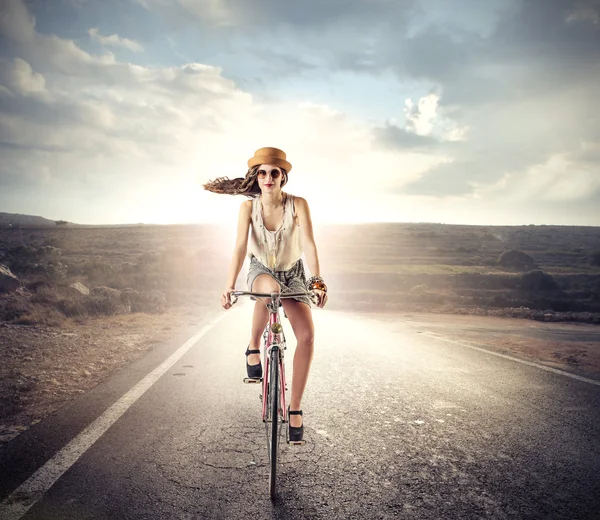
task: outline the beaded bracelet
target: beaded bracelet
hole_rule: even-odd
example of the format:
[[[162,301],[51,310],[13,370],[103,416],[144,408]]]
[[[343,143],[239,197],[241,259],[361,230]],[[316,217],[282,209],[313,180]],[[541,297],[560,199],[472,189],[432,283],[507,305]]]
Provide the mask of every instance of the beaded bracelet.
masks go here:
[[[309,285],[316,281],[323,282],[324,282],[323,278],[319,276],[311,276],[307,282],[307,285]]]
[[[314,281],[310,288],[312,290],[320,290],[326,293],[327,291],[327,287],[324,282],[322,282]]]
[[[307,286],[308,290],[313,290],[315,289],[320,290],[326,293],[327,291],[327,287],[323,280],[320,276],[312,276],[307,282]]]

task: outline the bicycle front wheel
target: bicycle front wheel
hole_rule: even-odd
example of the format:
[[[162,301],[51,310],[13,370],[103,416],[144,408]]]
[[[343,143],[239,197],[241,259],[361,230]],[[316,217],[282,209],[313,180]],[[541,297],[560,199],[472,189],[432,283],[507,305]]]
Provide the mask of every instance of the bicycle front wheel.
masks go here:
[[[280,384],[279,377],[279,354],[278,349],[274,348],[271,352],[269,382],[269,402],[268,402],[270,418],[270,428],[267,432],[268,438],[270,464],[269,487],[271,499],[275,497],[278,447],[279,431],[280,425],[278,409],[279,405],[279,388]]]

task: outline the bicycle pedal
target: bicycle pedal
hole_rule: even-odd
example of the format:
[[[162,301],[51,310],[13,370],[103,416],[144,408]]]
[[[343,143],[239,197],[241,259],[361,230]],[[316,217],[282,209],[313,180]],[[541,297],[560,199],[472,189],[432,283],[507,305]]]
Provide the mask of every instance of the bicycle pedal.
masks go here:
[[[244,378],[243,381],[243,383],[248,384],[258,384],[262,382],[262,378]]]
[[[297,441],[293,441],[289,440],[288,443],[289,445],[294,446],[303,446],[307,443],[306,442],[305,440]]]

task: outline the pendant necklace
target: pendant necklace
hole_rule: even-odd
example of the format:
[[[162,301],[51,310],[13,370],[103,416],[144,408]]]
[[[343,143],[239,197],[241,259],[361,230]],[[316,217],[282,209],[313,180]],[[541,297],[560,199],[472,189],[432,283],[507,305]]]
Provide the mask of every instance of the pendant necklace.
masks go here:
[[[285,195],[282,200],[283,211],[282,222],[278,229],[274,232],[269,232],[274,233],[272,245],[269,247],[269,243],[267,237],[267,231],[264,221],[264,214],[262,202],[259,198],[262,223],[263,235],[265,247],[269,249],[268,256],[268,261],[269,267],[273,272],[277,263],[277,255],[279,251],[279,247],[281,240],[281,235],[284,230],[285,214],[286,210]]]

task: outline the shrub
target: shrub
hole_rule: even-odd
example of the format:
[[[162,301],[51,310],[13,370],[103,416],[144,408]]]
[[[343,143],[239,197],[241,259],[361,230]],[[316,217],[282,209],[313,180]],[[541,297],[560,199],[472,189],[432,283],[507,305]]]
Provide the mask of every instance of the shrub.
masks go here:
[[[596,266],[600,266],[600,250],[593,250],[588,257],[588,260],[591,265]]]
[[[54,282],[61,282],[66,279],[67,271],[67,266],[59,261],[55,263],[50,263],[40,268],[38,272],[42,273],[49,281]]]
[[[59,261],[60,255],[60,250],[54,246],[46,245],[37,247],[36,246],[15,246],[5,253],[5,261],[14,273],[20,275],[37,275],[53,281],[59,281],[65,278],[66,272],[66,266]]]
[[[551,275],[545,273],[541,270],[533,270],[522,274],[520,280],[520,288],[527,291],[542,291],[557,290],[557,284]]]
[[[59,287],[53,286],[43,283],[30,284],[29,288],[35,292],[30,298],[29,302],[35,305],[31,307],[37,309],[41,306],[52,307],[61,312],[64,316],[71,317],[83,317],[88,314],[88,310],[85,305],[86,298],[83,294],[79,294],[74,291],[64,287]]]
[[[70,317],[77,317],[82,318],[88,315],[88,310],[85,304],[85,297],[82,296],[81,298],[76,297],[74,298],[66,298],[59,300],[56,304],[57,309],[61,311],[65,316]]]
[[[26,312],[13,320],[14,323],[24,325],[45,325],[55,327],[59,327],[63,325],[65,321],[65,317],[54,307],[41,305],[33,307],[29,312]]]
[[[58,302],[60,298],[56,287],[46,284],[37,284],[35,292],[31,297],[29,301],[32,303],[37,303],[41,304],[54,305]]]
[[[29,313],[33,307],[26,298],[20,295],[16,295],[3,301],[2,302],[2,320],[8,322],[12,322],[20,317]]]
[[[81,272],[87,276],[89,280],[97,283],[101,282],[105,282],[108,277],[112,276],[115,272],[115,268],[107,261],[102,257],[97,256],[87,261],[82,267]]]
[[[101,287],[92,288],[90,297],[85,300],[85,305],[88,311],[94,314],[113,315],[127,311],[123,304],[120,291],[102,286]]]
[[[121,300],[131,312],[138,312],[161,313],[166,309],[167,301],[165,294],[157,290],[144,291],[140,292],[130,289],[125,289],[121,295]]]
[[[514,249],[502,253],[499,258],[499,264],[504,267],[520,269],[523,269],[535,267],[536,263],[534,259],[529,255],[520,250]]]

